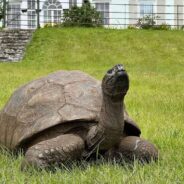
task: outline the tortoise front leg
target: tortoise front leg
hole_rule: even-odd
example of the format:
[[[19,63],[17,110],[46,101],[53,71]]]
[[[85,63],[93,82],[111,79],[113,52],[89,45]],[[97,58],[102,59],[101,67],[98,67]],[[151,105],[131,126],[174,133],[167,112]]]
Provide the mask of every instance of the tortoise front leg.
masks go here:
[[[135,136],[128,136],[121,139],[120,143],[117,148],[113,148],[106,152],[105,157],[106,158],[112,160],[112,159],[118,162],[124,161],[130,163],[131,163],[135,160],[137,160],[142,163],[148,163],[152,161],[152,160],[156,161],[158,158],[158,151],[153,144],[139,137]]]
[[[28,166],[32,166],[38,168],[44,169],[49,168],[52,166],[56,166],[67,163],[67,162],[79,159],[81,157],[82,153],[84,150],[84,142],[82,138],[80,136],[72,134],[64,134],[51,139],[45,140],[38,143],[28,148],[28,149],[25,154],[25,158],[22,163],[21,168],[23,170],[25,170]]]

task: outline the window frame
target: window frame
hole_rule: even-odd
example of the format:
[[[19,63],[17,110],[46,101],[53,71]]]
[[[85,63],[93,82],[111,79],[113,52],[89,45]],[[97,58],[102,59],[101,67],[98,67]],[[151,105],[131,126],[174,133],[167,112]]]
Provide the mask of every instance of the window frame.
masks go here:
[[[28,12],[27,10],[27,15],[28,27],[29,29],[33,29],[36,28],[36,1],[34,0],[28,0],[27,2]]]
[[[9,3],[8,6],[7,14],[7,18],[8,22],[7,23],[7,27],[11,28],[15,28],[16,29],[21,27],[21,7],[20,3]]]
[[[44,24],[50,24],[55,25],[53,24],[61,23],[62,19],[63,11],[61,2],[57,0],[47,0],[43,5],[43,10]]]
[[[101,14],[102,22],[103,26],[104,24],[105,26],[110,24],[110,4],[107,0],[107,2],[95,2],[95,7],[97,11]]]
[[[154,16],[156,13],[156,7],[155,0],[140,0],[139,3],[139,13],[140,17],[148,16],[152,15],[150,16]]]

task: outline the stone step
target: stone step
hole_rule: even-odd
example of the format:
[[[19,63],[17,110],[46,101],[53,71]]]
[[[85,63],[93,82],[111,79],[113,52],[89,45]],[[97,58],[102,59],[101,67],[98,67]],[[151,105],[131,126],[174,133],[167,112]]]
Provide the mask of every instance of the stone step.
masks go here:
[[[3,55],[1,56],[0,54],[0,60],[4,61],[8,60],[8,55],[7,57]]]
[[[0,39],[0,44],[14,44],[16,40],[16,43],[21,44],[23,45],[27,43],[27,40],[22,40],[16,39],[18,40],[14,39],[9,40],[11,39],[2,39],[1,41]]]
[[[22,46],[22,44],[19,48],[19,46],[14,46],[16,45],[12,46],[2,47],[1,51],[5,51],[8,50],[6,51],[10,50],[14,50],[15,52],[21,50],[25,50],[25,46],[27,45]]]
[[[20,35],[33,35],[31,34],[35,31],[18,31],[16,32],[12,31],[8,31],[4,30],[6,31],[2,31],[1,30],[0,35],[11,35],[15,36]]]
[[[19,52],[19,49],[20,51],[24,49],[24,47],[18,48],[19,47],[11,48],[4,48],[0,47],[0,53],[5,52],[9,52],[10,51],[15,52]]]
[[[31,35],[33,34],[20,34],[18,35],[14,34],[16,35],[12,34],[0,34],[0,37],[6,37],[4,36],[8,37],[12,37],[15,38],[20,37],[24,38],[25,37],[26,38],[30,36]]]
[[[17,33],[11,32],[4,32],[4,31],[0,33],[0,35],[29,35],[33,33],[34,32],[21,32]]]
[[[25,48],[28,42],[31,40],[33,32],[35,32],[32,30],[2,30],[4,31],[0,31],[0,61],[5,61],[5,62],[9,61],[14,62],[12,61],[16,61],[16,62],[22,59],[24,54]]]
[[[31,35],[16,35],[18,36],[12,35],[0,35],[0,39],[4,39],[6,37],[8,39],[19,39],[24,40],[29,39]]]
[[[2,39],[0,39],[1,43],[7,43],[16,42],[14,41],[19,42],[23,42],[21,43],[27,42],[28,39],[17,39],[13,38],[15,39],[11,38],[12,39],[8,38],[5,39],[6,38],[4,38]]]
[[[8,48],[12,49],[16,49],[16,48],[20,49],[24,48],[26,44],[24,43],[20,43],[16,42],[18,43],[2,43],[1,46],[2,49]]]
[[[14,34],[25,34],[32,33],[35,31],[33,30],[15,30],[11,29],[13,30],[2,30],[4,31],[0,33],[7,34],[5,33]]]
[[[22,54],[23,51],[22,50],[16,51],[11,50],[7,50],[3,52],[3,54],[8,55],[13,55]]]
[[[15,39],[11,40],[7,39],[4,39],[0,40],[0,45],[13,44],[18,43],[18,45],[21,44],[25,45],[27,43],[28,39],[26,40]]]
[[[32,34],[33,33],[0,33],[0,36],[21,36],[19,35],[24,36],[28,36]]]

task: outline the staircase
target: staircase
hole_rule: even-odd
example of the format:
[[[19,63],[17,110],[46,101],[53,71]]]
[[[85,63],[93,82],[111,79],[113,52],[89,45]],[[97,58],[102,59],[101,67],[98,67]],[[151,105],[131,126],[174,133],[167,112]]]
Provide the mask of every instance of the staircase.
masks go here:
[[[26,47],[26,46],[32,38],[33,30],[0,30],[0,62],[7,62],[11,61],[12,62],[16,62],[22,60],[23,58]]]

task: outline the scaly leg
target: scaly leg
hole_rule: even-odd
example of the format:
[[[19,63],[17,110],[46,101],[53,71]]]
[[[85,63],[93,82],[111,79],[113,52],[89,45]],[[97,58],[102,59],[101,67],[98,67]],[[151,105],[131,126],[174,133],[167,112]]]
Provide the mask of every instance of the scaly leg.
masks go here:
[[[25,158],[22,163],[21,168],[23,170],[24,170],[30,165],[37,168],[45,169],[50,167],[53,166],[67,163],[69,161],[80,159],[81,156],[84,149],[84,142],[82,138],[80,136],[72,134],[65,134],[46,140],[44,140],[28,148],[25,154]]]
[[[152,160],[156,161],[158,158],[158,151],[153,144],[139,137],[135,136],[128,136],[123,138],[122,138],[120,143],[118,147],[110,149],[105,155],[106,158],[112,160],[112,159],[117,161],[119,162],[123,161],[131,163],[135,160],[137,160],[142,163],[148,163],[152,161]]]

